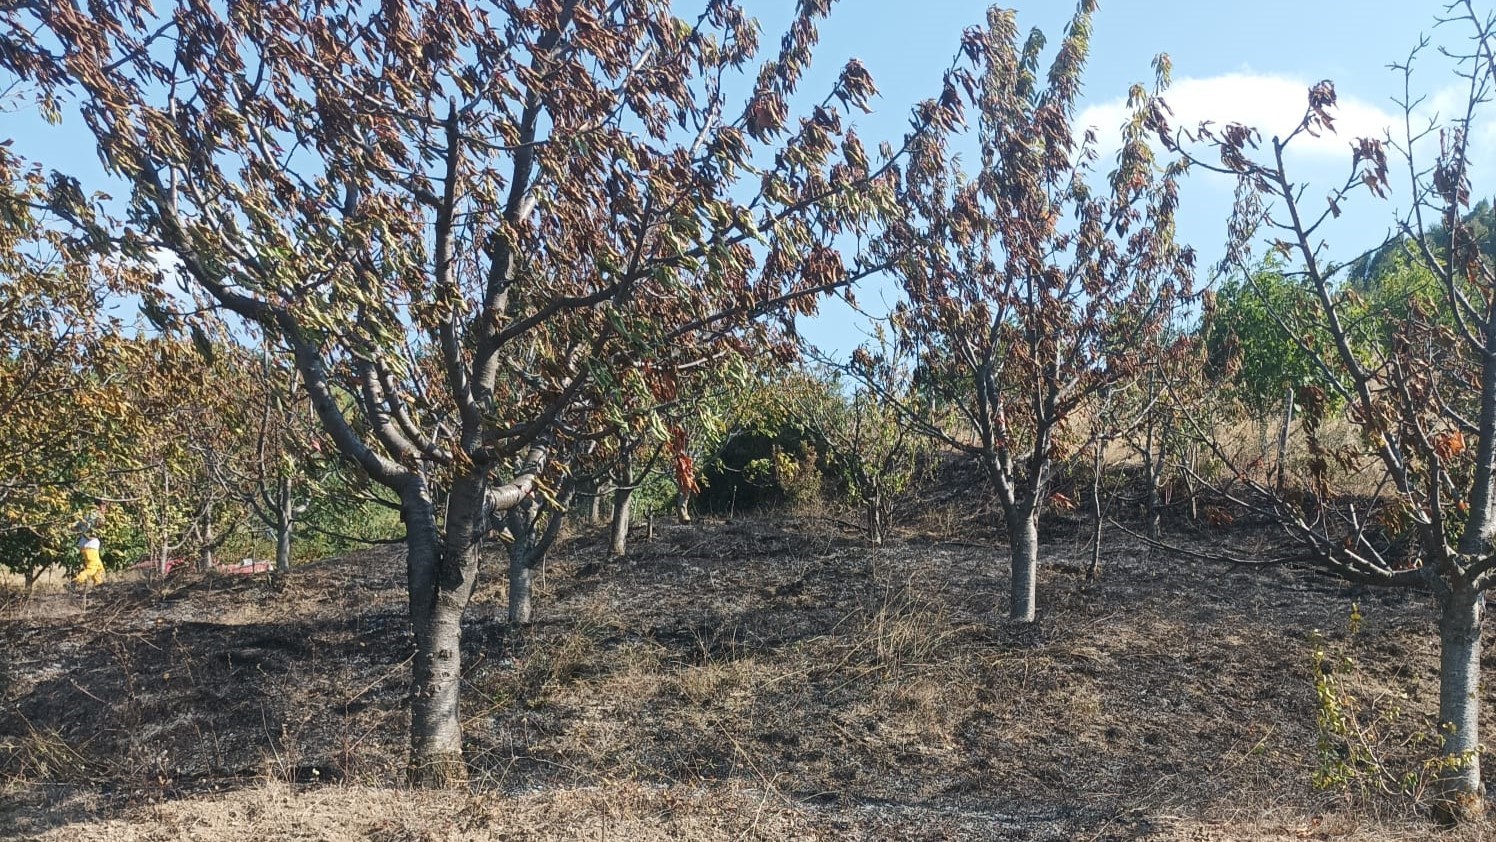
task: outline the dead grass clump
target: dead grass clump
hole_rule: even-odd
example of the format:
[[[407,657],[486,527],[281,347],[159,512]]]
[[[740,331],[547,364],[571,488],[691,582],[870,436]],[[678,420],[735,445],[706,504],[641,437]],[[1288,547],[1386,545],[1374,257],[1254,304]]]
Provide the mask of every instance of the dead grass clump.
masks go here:
[[[681,697],[698,707],[718,707],[730,709],[741,708],[752,703],[755,691],[755,678],[759,671],[757,663],[751,658],[736,658],[683,667],[674,677],[674,685]]]
[[[86,783],[102,779],[114,770],[109,765],[90,755],[86,747],[73,745],[56,728],[38,728],[28,722],[26,731],[18,737],[12,737],[0,742],[0,773],[9,783],[23,783],[29,781],[45,781],[63,783]]]
[[[489,681],[478,680],[478,689],[492,700],[498,708],[514,703],[533,708],[544,706],[556,692],[585,679],[611,674],[621,669],[638,669],[651,659],[636,652],[620,658],[617,648],[603,648],[601,641],[619,637],[620,625],[606,607],[590,602],[582,608],[575,623],[558,634],[546,634],[535,628],[527,629],[512,643],[513,655],[511,664],[488,673]]]
[[[959,730],[979,704],[977,688],[968,675],[956,670],[948,670],[937,673],[915,675],[896,682],[881,683],[875,687],[868,702],[857,712],[861,716],[878,723],[880,738],[903,746],[934,750],[949,750],[957,747]]]
[[[848,636],[853,653],[876,668],[886,678],[931,667],[950,654],[950,645],[962,636],[966,629],[953,623],[949,607],[944,603],[921,593],[910,580],[883,585],[862,608],[862,616]]]

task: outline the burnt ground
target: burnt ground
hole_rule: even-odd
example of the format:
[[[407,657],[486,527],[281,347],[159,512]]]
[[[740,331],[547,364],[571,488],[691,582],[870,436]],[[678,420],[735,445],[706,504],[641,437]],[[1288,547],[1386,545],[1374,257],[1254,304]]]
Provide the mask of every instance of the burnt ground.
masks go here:
[[[1486,838],[1487,825],[1439,832],[1422,813],[1437,699],[1434,609],[1425,595],[1350,587],[1302,569],[1236,567],[1171,558],[1114,529],[1107,537],[1100,581],[1085,579],[1085,525],[1065,516],[1046,521],[1039,622],[1026,628],[1007,624],[1002,540],[973,516],[926,517],[884,548],[871,548],[831,518],[767,516],[638,530],[628,559],[601,566],[602,534],[586,527],[559,546],[538,591],[537,624],[517,632],[502,621],[503,580],[484,581],[465,630],[464,715],[475,784],[466,792],[430,793],[402,789],[410,651],[400,552],[383,549],[300,567],[288,582],[186,578],[164,587],[112,581],[85,605],[60,592],[3,607],[0,836],[56,840],[405,839],[1311,839]],[[1169,539],[1198,549],[1228,546],[1245,553],[1266,533],[1241,523],[1220,534],[1172,523]]]

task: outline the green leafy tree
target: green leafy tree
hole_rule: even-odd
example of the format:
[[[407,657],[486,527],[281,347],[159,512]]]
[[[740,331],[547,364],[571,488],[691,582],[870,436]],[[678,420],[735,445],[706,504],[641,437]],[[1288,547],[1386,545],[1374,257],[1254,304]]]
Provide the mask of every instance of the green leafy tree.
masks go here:
[[[130,402],[128,384],[143,374],[122,334],[127,328],[108,306],[113,299],[143,291],[150,277],[134,263],[102,257],[97,249],[105,223],[76,183],[60,177],[47,177],[0,145],[0,356],[0,524],[0,564],[23,576],[28,590],[47,567],[76,561],[77,522],[109,496],[129,469],[128,453],[139,435],[139,417]],[[106,553],[106,560],[118,562],[117,554]],[[110,521],[111,539],[119,525]]]
[[[1231,389],[1244,404],[1260,415],[1282,408],[1285,393],[1307,386],[1324,387],[1328,377],[1318,359],[1332,341],[1322,329],[1300,316],[1314,309],[1314,290],[1284,273],[1282,260],[1269,260],[1247,276],[1230,276],[1220,287],[1205,326],[1206,351],[1208,355],[1207,376]],[[1351,306],[1360,299],[1352,295],[1341,306]]]

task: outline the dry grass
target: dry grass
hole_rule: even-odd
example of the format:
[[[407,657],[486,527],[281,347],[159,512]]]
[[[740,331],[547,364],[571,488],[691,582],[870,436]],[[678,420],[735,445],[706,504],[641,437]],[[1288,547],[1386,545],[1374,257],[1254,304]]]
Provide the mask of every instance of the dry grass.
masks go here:
[[[0,811],[0,828],[20,838],[63,839],[892,839],[1411,839],[1430,830],[1412,798],[1374,788],[1318,793],[1309,784],[1322,759],[1316,745],[1315,650],[1356,658],[1341,689],[1366,703],[1361,722],[1380,762],[1399,774],[1427,750],[1414,742],[1435,704],[1430,607],[1415,597],[1357,591],[1290,569],[1251,573],[1165,561],[1115,536],[1106,543],[1106,578],[1091,584],[1072,571],[1078,525],[1049,521],[1039,624],[1019,629],[1003,621],[1001,547],[993,547],[988,515],[970,504],[936,515],[960,543],[912,537],[875,551],[826,524],[769,519],[663,527],[628,559],[593,573],[601,546],[585,532],[562,547],[537,603],[539,623],[518,631],[499,621],[503,582],[483,582],[464,639],[466,733],[476,780],[472,793],[414,793],[401,789],[409,647],[397,555],[377,554],[302,569],[285,594],[248,582],[224,588],[205,582],[165,594],[130,586],[109,587],[88,614],[49,596],[0,623],[13,663],[0,730],[0,770],[11,806]],[[1352,635],[1346,623],[1352,601],[1361,604],[1364,626]],[[1404,711],[1390,720],[1378,714],[1395,695]],[[1478,826],[1446,838],[1484,838]]]

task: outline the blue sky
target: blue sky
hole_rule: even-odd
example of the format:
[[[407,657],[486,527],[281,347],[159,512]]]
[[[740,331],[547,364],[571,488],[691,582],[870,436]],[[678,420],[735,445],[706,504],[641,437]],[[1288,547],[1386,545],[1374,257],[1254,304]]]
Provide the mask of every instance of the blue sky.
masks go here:
[[[1396,0],[1257,0],[1251,3],[1178,0],[1102,0],[1096,17],[1079,122],[1108,133],[1121,122],[1126,91],[1133,82],[1151,84],[1153,55],[1166,51],[1173,61],[1173,87],[1168,97],[1179,127],[1204,120],[1237,121],[1261,127],[1265,137],[1292,130],[1302,115],[1308,86],[1324,78],[1335,81],[1339,98],[1339,133],[1304,144],[1289,160],[1290,174],[1311,185],[1307,195],[1324,194],[1344,179],[1350,168],[1348,141],[1358,135],[1379,136],[1386,125],[1400,124],[1401,114],[1391,97],[1402,93],[1402,77],[1386,65],[1404,61],[1422,33],[1449,42],[1465,33],[1451,26],[1434,27],[1444,2],[1400,2]],[[843,0],[825,25],[816,68],[828,76],[849,57],[858,56],[869,68],[883,93],[875,114],[856,118],[863,138],[897,136],[907,127],[907,106],[939,89],[939,77],[963,27],[981,20],[987,4],[973,0],[928,0],[906,3],[889,0]],[[1228,178],[1197,173],[1182,188],[1180,235],[1200,252],[1202,268],[1221,256],[1233,184]],[[1398,193],[1383,201],[1362,194],[1324,234],[1335,254],[1348,258],[1381,241],[1406,203]],[[843,354],[861,341],[861,319],[843,306],[831,301],[815,322],[801,326],[808,339]],[[1425,114],[1463,102],[1447,64],[1430,50],[1420,60],[1419,90],[1430,95]],[[1021,32],[1038,26],[1054,48],[1075,8],[1071,2],[1014,2]],[[871,284],[859,292],[859,301],[873,311],[892,294],[886,284]],[[1491,193],[1496,156],[1474,173],[1476,196]],[[789,2],[761,3],[766,36],[771,38],[783,13],[771,14],[767,7],[788,8]]]
[[[1343,178],[1349,167],[1348,140],[1357,135],[1376,134],[1399,118],[1390,96],[1401,92],[1401,77],[1387,69],[1388,62],[1403,60],[1423,32],[1449,43],[1463,31],[1433,25],[1444,3],[1389,0],[1256,0],[1250,3],[1185,0],[1102,0],[1095,24],[1080,121],[1108,133],[1120,122],[1126,89],[1135,81],[1152,82],[1151,59],[1160,51],[1172,56],[1175,86],[1168,97],[1180,126],[1206,119],[1243,122],[1262,127],[1265,135],[1291,129],[1302,113],[1306,88],[1320,79],[1334,79],[1340,96],[1340,133],[1305,146],[1290,162],[1299,179],[1321,194]],[[987,3],[973,0],[841,0],[822,29],[822,42],[802,90],[806,101],[819,101],[845,60],[857,56],[870,69],[882,93],[874,113],[854,120],[866,143],[898,138],[905,132],[910,105],[939,91],[940,75],[954,51],[963,27],[982,21]],[[89,134],[71,117],[60,127],[47,126],[30,113],[8,113],[3,118],[20,154],[78,176],[87,187],[110,191]],[[1180,235],[1202,255],[1202,266],[1219,257],[1232,184],[1225,178],[1196,175],[1184,186]],[[1384,202],[1362,195],[1325,235],[1337,255],[1350,256],[1380,241],[1403,206],[1396,195]],[[859,319],[842,305],[830,303],[804,333],[819,344],[844,353],[860,342]],[[1075,5],[1063,0],[1014,0],[1021,30],[1039,26],[1056,46]],[[1431,52],[1424,59],[1418,90],[1432,95],[1426,113],[1460,102],[1449,67]],[[762,21],[765,53],[774,50],[794,0],[743,0],[749,11]],[[1486,131],[1489,167],[1476,163],[1475,194],[1492,193],[1489,171],[1496,168],[1496,131]],[[887,284],[871,283],[858,296],[875,311],[890,295]]]

